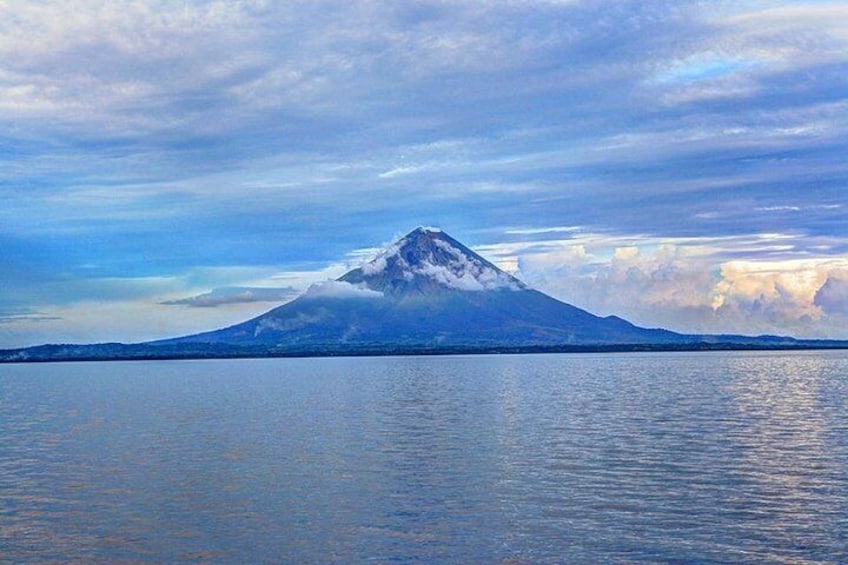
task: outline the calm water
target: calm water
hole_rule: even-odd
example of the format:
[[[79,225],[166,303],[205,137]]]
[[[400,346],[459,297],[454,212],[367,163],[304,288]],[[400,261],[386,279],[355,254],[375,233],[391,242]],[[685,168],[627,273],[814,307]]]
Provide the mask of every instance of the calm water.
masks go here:
[[[623,354],[93,363],[0,366],[0,561],[12,563],[66,562],[97,563],[196,562],[231,563],[289,562],[294,563],[424,562],[428,563],[689,562],[848,563],[848,352],[804,353]]]

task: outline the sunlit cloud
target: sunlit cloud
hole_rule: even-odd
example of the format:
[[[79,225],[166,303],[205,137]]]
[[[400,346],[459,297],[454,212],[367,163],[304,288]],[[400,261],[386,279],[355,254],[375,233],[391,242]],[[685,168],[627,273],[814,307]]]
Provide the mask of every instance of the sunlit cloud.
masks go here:
[[[749,246],[751,241],[788,241],[793,237],[783,234],[754,234],[750,236],[696,240],[652,240],[648,238],[620,239],[589,235],[558,243],[560,249],[533,250],[531,246],[512,248],[524,280],[554,295],[602,315],[617,313],[644,325],[669,327],[678,331],[693,333],[795,334],[811,337],[846,336],[844,312],[848,303],[845,285],[848,257],[833,257],[735,260],[741,250],[748,253],[776,248],[768,245]]]

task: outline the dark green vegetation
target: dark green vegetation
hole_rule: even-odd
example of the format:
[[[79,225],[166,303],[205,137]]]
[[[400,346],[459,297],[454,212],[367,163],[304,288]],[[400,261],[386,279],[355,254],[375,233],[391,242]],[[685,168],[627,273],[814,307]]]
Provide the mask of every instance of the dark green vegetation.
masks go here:
[[[224,344],[205,344],[170,346],[154,346],[147,344],[123,344],[117,343],[82,345],[48,345],[12,350],[0,350],[0,363],[31,362],[197,359],[302,357],[417,355],[508,354],[546,353],[651,352],[749,350],[756,351],[848,349],[848,342],[833,340],[791,340],[760,338],[748,338],[749,342],[735,341],[697,341],[675,344],[550,345],[502,346],[490,345],[445,347],[441,346],[407,346],[395,344],[376,344],[365,346],[337,344],[309,347],[278,347],[240,346]]]

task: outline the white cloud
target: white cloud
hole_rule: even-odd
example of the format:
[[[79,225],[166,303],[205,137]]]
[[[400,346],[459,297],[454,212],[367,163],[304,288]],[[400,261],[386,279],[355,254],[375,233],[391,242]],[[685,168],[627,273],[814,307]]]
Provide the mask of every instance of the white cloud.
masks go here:
[[[9,0],[0,4],[0,116],[20,122],[34,121],[45,127],[96,135],[138,135],[160,131],[194,134],[238,130],[242,122],[258,121],[280,110],[294,118],[367,115],[377,106],[395,105],[389,91],[399,85],[407,88],[446,74],[518,69],[539,51],[558,39],[527,26],[519,39],[513,30],[496,24],[503,18],[530,8],[507,4],[458,3],[452,6],[332,2],[319,5],[307,2],[272,3],[264,1],[177,3],[158,0],[147,2],[36,2]],[[544,9],[560,9],[551,3]]]
[[[661,92],[661,100],[668,104],[677,104],[727,99],[742,99],[768,92],[768,82],[782,74],[848,61],[848,8],[840,5],[812,2],[801,4],[788,2],[759,9],[752,3],[729,4],[720,9],[704,10],[697,13],[697,18],[709,26],[709,32],[696,34],[666,61],[652,60],[653,71],[646,83],[653,92]]]
[[[347,282],[331,280],[314,284],[309,287],[303,297],[309,299],[342,298],[361,298],[368,299],[381,298],[384,296],[382,292],[371,290],[366,287],[352,284]]]
[[[559,226],[555,227],[535,228],[514,228],[505,230],[504,233],[510,235],[534,235],[555,233],[559,233],[566,232],[564,233],[574,232],[580,230],[580,226]]]
[[[421,165],[417,166],[411,166],[397,167],[387,171],[378,174],[378,178],[394,178],[403,175],[408,175],[420,172],[425,169],[425,165]]]
[[[803,6],[790,4],[756,11],[744,11],[714,22],[727,28],[728,36],[725,41],[739,49],[757,50],[761,57],[771,59],[782,68],[816,65],[845,61],[848,44],[848,7],[842,5],[809,3]]]
[[[740,253],[772,249],[791,250],[792,245],[780,246],[772,243],[792,240],[793,235],[766,233],[739,237],[659,239],[640,236],[625,239],[581,233],[573,239],[548,243],[548,247],[533,247],[539,242],[511,246],[511,252],[517,256],[521,277],[532,286],[600,315],[616,314],[641,325],[666,327],[677,331],[699,333],[791,334],[801,337],[848,337],[845,315],[848,309],[848,256],[764,259],[733,259]]]
[[[414,273],[418,275],[423,275],[448,288],[467,291],[479,291],[503,288],[518,290],[518,285],[500,275],[491,269],[481,268],[476,264],[466,261],[457,261],[449,266],[439,265],[425,262],[415,268]]]
[[[214,2],[202,4],[183,3],[179,7],[169,2],[35,2],[6,1],[0,7],[0,115],[17,123],[30,119],[50,128],[72,128],[78,132],[101,135],[109,133],[123,135],[183,127],[192,120],[194,112],[178,101],[194,89],[209,88],[217,82],[233,80],[257,64],[243,46],[255,35],[243,25],[251,18],[255,2]]]

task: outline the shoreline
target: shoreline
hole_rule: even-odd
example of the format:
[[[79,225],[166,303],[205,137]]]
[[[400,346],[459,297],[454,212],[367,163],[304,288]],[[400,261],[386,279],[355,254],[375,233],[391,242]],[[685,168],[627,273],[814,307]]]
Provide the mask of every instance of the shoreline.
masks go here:
[[[803,351],[848,350],[848,342],[822,340],[821,342],[768,344],[722,342],[708,343],[704,342],[681,344],[613,344],[589,345],[462,346],[448,347],[405,346],[317,347],[294,349],[264,349],[229,346],[215,350],[214,346],[208,350],[163,351],[158,346],[121,344],[66,345],[46,345],[20,349],[0,350],[0,364],[68,362],[153,361],[222,359],[313,358],[410,356],[493,355],[545,354],[558,353],[639,353],[667,352],[754,351]],[[110,354],[72,350],[81,350],[100,347],[118,349]]]

